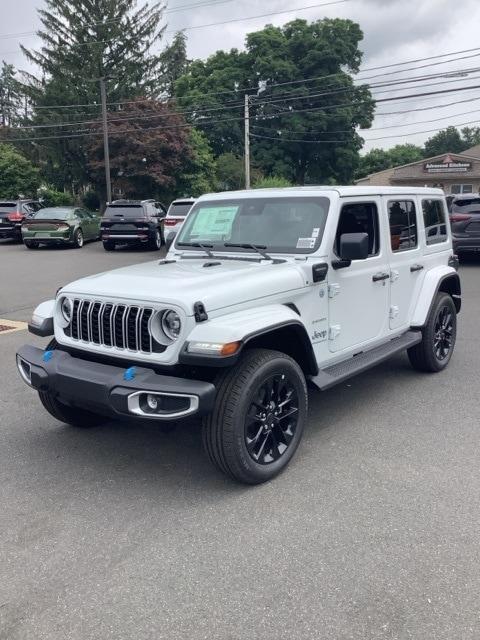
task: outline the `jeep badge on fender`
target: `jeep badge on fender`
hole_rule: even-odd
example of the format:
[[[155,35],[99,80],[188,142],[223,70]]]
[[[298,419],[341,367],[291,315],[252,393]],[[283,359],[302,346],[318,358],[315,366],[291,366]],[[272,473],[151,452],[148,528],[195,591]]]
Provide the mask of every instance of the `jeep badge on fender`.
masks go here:
[[[449,364],[455,345],[461,288],[452,249],[450,225],[443,192],[436,189],[353,187],[311,187],[222,193],[203,196],[196,201],[176,236],[167,237],[167,259],[123,268],[68,284],[35,310],[29,328],[36,335],[53,337],[45,350],[27,344],[17,352],[17,365],[22,379],[37,391],[44,406],[56,419],[78,427],[96,426],[110,419],[167,422],[195,416],[202,418],[203,440],[208,457],[222,471],[240,482],[255,484],[268,481],[287,466],[298,447],[307,421],[307,381],[323,391],[405,350],[415,370],[439,373]]]

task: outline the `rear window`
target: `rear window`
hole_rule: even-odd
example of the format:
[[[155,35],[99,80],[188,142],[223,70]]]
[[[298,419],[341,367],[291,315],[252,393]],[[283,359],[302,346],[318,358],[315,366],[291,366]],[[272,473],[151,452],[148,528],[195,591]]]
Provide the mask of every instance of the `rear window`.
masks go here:
[[[480,213],[480,198],[470,198],[466,199],[461,199],[453,201],[453,210],[465,212],[469,212],[471,213],[476,212]]]
[[[194,203],[192,202],[187,202],[185,203],[172,203],[169,208],[167,215],[173,217],[185,217],[188,213]]]
[[[13,212],[17,210],[17,203],[13,203],[4,202],[0,203],[0,213],[9,213]]]
[[[447,230],[445,209],[442,200],[432,200],[423,200],[422,204],[424,219],[426,239],[427,246],[441,243],[447,241],[448,237]]]
[[[34,218],[35,220],[42,219],[62,220],[66,220],[73,216],[73,212],[68,209],[49,208],[45,208],[40,210],[35,214]]]
[[[106,210],[103,217],[109,218],[116,217],[116,216],[126,218],[136,218],[144,216],[144,211],[142,205],[111,205],[106,208]]]

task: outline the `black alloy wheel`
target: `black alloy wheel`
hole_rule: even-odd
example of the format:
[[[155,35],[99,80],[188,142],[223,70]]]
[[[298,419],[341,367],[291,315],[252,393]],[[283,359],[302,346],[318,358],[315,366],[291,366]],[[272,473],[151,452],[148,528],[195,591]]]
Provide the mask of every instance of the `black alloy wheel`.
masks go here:
[[[438,292],[425,326],[422,331],[422,341],[408,350],[409,361],[415,369],[424,372],[439,372],[446,368],[453,354],[456,341],[457,325],[457,313],[454,301],[448,293]]]
[[[435,327],[434,348],[436,357],[439,361],[443,361],[449,356],[453,343],[454,320],[453,319],[454,315],[450,307],[448,305],[440,308],[436,318]]]
[[[307,388],[304,374],[298,363],[289,356],[281,352],[260,348],[245,351],[233,367],[220,373],[215,382],[217,394],[213,411],[203,419],[203,440],[205,449],[212,463],[229,476],[240,482],[253,485],[269,481],[286,468],[298,448],[307,419],[308,405]]]
[[[267,378],[257,390],[247,413],[245,424],[245,442],[247,450],[252,459],[258,464],[267,465],[278,460],[285,454],[294,438],[298,423],[299,413],[298,395],[295,387],[285,374],[279,374]]]

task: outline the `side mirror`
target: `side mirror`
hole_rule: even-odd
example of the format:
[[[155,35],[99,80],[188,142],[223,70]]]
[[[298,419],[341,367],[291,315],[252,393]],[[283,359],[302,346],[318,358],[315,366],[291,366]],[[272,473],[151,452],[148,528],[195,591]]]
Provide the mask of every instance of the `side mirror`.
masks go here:
[[[165,242],[165,244],[167,252],[169,251],[172,245],[177,234],[174,232],[170,232],[167,236]]]
[[[340,246],[339,251],[341,260],[343,261],[364,260],[368,258],[369,252],[369,237],[367,233],[349,233],[345,234],[342,234],[340,238]]]

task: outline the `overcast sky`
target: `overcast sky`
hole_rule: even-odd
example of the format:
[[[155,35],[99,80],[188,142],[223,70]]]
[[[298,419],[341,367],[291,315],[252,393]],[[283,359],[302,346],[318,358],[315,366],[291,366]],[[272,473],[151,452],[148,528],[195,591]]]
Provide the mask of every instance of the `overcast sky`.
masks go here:
[[[296,17],[313,20],[325,17],[349,18],[358,22],[364,31],[365,37],[361,47],[364,53],[363,69],[479,47],[480,2],[476,0],[464,0],[457,2],[450,0],[353,0],[340,4],[303,10],[302,7],[321,3],[327,0],[254,0],[170,0],[168,7],[171,11],[164,15],[168,24],[167,41],[176,30],[186,28],[189,57],[206,57],[219,49],[242,48],[246,33],[262,28],[267,23],[281,25]],[[446,126],[480,122],[480,88],[426,99],[405,100],[378,105],[377,112],[390,114],[377,116],[372,130],[361,134],[367,141],[366,148],[387,147],[406,142],[422,143],[433,134],[421,132]],[[43,0],[1,0],[0,57],[23,69],[26,63],[18,47],[19,41],[31,47],[39,40],[32,36],[6,38],[5,35],[28,32],[39,27],[37,9],[43,6]],[[480,85],[480,50],[466,55],[479,56],[395,75],[390,74],[374,81],[389,80],[421,75],[479,68],[479,72],[470,72],[468,77],[430,80],[437,83],[442,82],[449,88]],[[403,87],[399,93],[378,94],[378,98],[395,96],[401,93],[418,93],[443,89],[441,85],[426,88],[419,85]],[[220,26],[195,29],[191,27],[242,17],[242,21]],[[292,9],[290,13],[255,19],[245,19],[249,16],[278,12]],[[207,2],[212,5],[175,11],[182,6]],[[391,113],[420,107],[427,110],[406,114]],[[446,108],[441,106],[447,103],[458,103]],[[465,102],[478,97],[478,101]],[[422,66],[418,63],[407,67]]]

